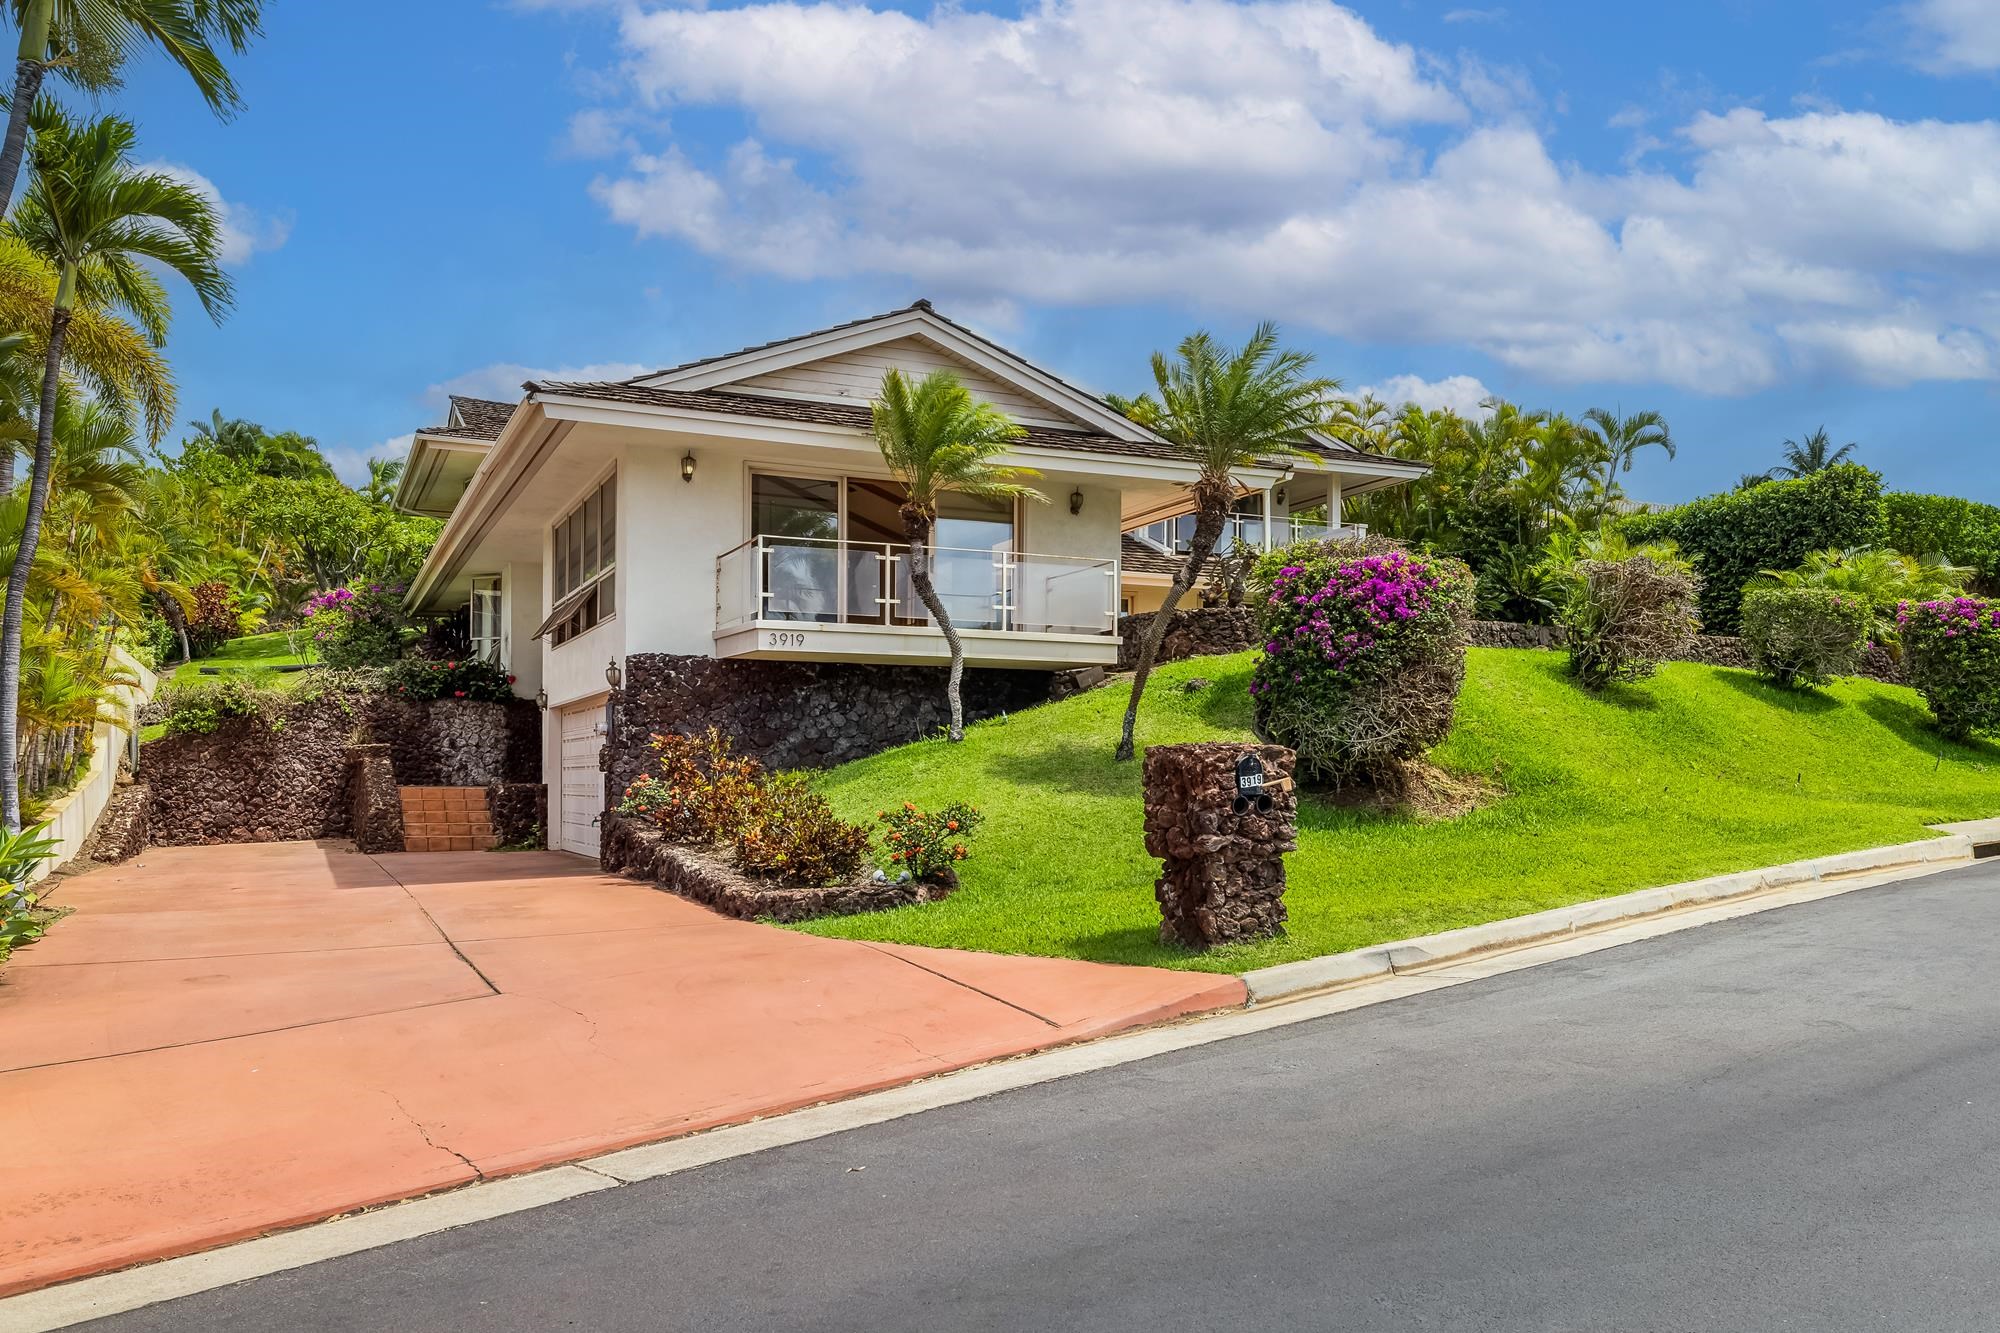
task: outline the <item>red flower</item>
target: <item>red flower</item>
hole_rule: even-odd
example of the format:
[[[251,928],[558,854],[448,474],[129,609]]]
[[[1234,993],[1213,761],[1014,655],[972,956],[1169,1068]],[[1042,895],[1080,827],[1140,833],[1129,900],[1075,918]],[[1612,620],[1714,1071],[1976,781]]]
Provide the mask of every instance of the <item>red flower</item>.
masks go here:
[[[507,683],[512,684],[516,682],[517,678],[514,674],[511,673],[506,676]]]
[[[461,698],[465,697],[465,691],[459,690],[454,692],[454,697]]]

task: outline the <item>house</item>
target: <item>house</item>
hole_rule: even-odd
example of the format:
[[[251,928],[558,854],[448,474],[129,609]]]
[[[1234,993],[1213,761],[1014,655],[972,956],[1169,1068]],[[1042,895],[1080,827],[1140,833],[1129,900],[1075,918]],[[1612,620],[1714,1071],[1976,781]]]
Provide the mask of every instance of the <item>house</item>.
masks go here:
[[[467,613],[475,651],[509,665],[520,691],[548,709],[543,744],[551,845],[594,855],[605,792],[598,751],[609,745],[611,781],[631,771],[646,726],[716,724],[813,737],[810,749],[764,741],[775,763],[830,760],[907,739],[935,713],[948,649],[912,593],[897,490],[871,441],[869,402],[890,366],[921,374],[942,366],[1027,428],[1006,461],[1032,470],[1046,504],[952,498],[937,523],[936,581],[965,645],[971,711],[1019,706],[1029,675],[1116,662],[1120,609],[1155,603],[1196,469],[1163,440],[1093,396],[919,303],[904,309],[618,382],[532,382],[518,404],[454,398],[447,423],[415,432],[396,503],[446,520],[439,541],[406,595],[413,613]],[[1293,519],[1337,525],[1341,495],[1421,474],[1421,468],[1328,444],[1312,458],[1242,470],[1261,542]]]

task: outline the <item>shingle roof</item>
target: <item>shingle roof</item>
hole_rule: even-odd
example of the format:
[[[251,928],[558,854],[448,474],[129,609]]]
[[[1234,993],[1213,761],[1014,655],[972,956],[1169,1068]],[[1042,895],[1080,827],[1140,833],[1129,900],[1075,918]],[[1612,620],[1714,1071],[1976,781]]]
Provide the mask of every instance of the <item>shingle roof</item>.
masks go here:
[[[1164,553],[1129,534],[1121,534],[1120,568],[1122,573],[1157,574],[1172,577],[1180,572],[1183,558]]]
[[[424,428],[417,433],[432,436],[484,440],[497,440],[516,407],[515,403],[452,395],[449,399],[451,406],[451,423],[446,425]]]
[[[622,381],[604,382],[540,381],[527,386],[535,393],[806,423],[847,427],[863,431],[871,429],[871,413],[865,405],[758,396],[721,390],[683,391],[648,387]],[[1026,424],[1021,443],[1031,446],[1156,459],[1174,459],[1180,456],[1171,445],[1146,441],[1129,441],[1085,431]]]

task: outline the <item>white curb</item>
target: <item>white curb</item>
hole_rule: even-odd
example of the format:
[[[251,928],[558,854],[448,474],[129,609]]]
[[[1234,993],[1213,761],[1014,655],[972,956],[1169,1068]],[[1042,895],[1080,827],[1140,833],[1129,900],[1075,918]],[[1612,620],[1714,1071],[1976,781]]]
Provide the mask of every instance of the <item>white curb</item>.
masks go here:
[[[1962,833],[1934,839],[1833,855],[1614,896],[1509,919],[1250,971],[1241,975],[1253,1004],[1349,984],[1492,950],[1523,945],[1698,904],[1705,904],[1790,886],[1908,866],[1971,859],[1975,839]]]

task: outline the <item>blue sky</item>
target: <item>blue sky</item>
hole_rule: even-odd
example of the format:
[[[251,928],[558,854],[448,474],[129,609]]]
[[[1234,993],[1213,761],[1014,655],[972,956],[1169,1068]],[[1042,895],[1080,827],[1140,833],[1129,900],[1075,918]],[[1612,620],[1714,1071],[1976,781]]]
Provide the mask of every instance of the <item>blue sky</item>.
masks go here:
[[[1589,2],[1079,0],[1041,5],[825,6],[423,0],[385,33],[333,5],[278,0],[264,42],[237,65],[248,109],[217,124],[171,69],[141,67],[113,103],[138,118],[145,157],[201,174],[229,207],[238,309],[217,329],[187,305],[170,346],[188,417],[211,409],[317,435],[347,471],[440,415],[447,389],[501,396],[527,372],[627,374],[898,306],[921,294],[1059,373],[1098,389],[1142,389],[1146,355],[1200,325],[1234,336],[1267,314],[1349,385],[1447,403],[1489,390],[1540,407],[1659,407],[1682,445],[1679,460],[1646,459],[1630,483],[1642,499],[1681,500],[1770,464],[1781,441],[1823,424],[1895,485],[2000,500],[1995,414],[2000,354],[2000,7],[1986,0]]]

